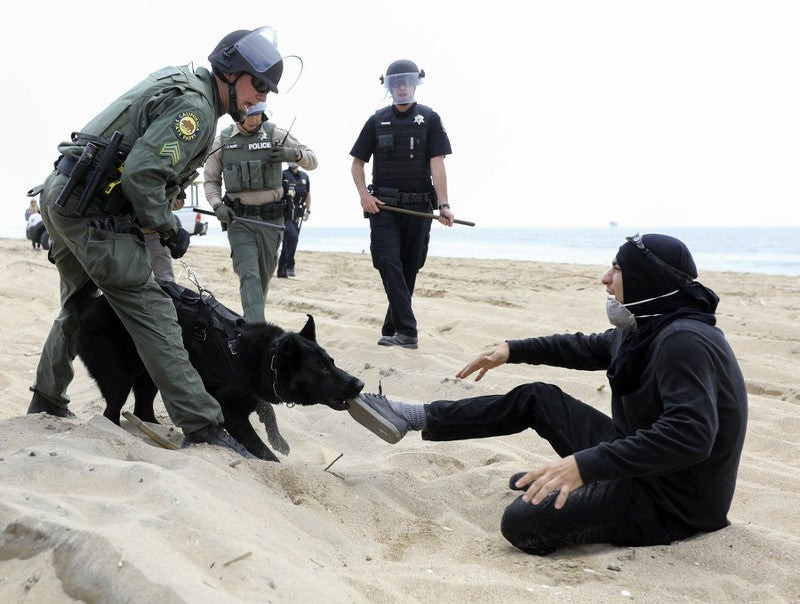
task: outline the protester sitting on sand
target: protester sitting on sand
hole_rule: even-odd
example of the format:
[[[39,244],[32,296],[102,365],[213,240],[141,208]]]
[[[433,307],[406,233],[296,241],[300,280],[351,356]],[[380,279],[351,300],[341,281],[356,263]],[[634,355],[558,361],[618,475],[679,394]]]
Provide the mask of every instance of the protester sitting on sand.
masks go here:
[[[353,417],[389,442],[397,442],[410,430],[419,430],[423,439],[440,441],[508,435],[532,428],[552,446],[561,459],[512,476],[508,487],[525,492],[505,509],[500,531],[515,547],[540,556],[567,545],[597,543],[636,546],[663,544],[727,526],[747,421],[747,393],[740,367],[722,331],[715,326],[718,295],[698,282],[693,256],[683,242],[664,234],[628,237],[601,281],[610,297],[605,304],[612,329],[588,335],[579,332],[503,342],[480,354],[455,375],[464,379],[476,372],[479,381],[489,370],[508,362],[555,366],[578,370],[605,370],[611,387],[611,418],[566,393],[555,385],[538,382],[521,385],[505,394],[454,400],[441,400],[422,405],[395,402],[377,394],[362,394],[350,404]]]

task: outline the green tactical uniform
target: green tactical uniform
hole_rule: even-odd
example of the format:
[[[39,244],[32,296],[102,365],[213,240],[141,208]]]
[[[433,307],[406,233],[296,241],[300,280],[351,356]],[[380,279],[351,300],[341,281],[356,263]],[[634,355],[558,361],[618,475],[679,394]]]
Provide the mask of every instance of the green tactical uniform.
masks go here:
[[[284,225],[284,213],[282,199],[282,162],[268,162],[268,152],[272,145],[275,126],[266,121],[254,135],[244,134],[234,125],[223,130],[219,137],[219,143],[213,146],[221,155],[220,167],[227,199],[242,199],[233,205],[235,213],[244,217],[280,225]],[[265,303],[271,278],[276,269],[282,236],[282,231],[234,221],[227,229],[234,271],[239,276],[242,313],[247,322],[265,322]],[[208,162],[204,176],[206,182],[219,179],[219,172],[214,170],[214,162]],[[217,172],[211,177],[210,171]]]
[[[62,207],[54,204],[69,177],[57,169],[47,178],[41,197],[42,216],[52,239],[51,257],[60,272],[62,307],[44,346],[32,389],[60,407],[68,404],[67,388],[73,377],[78,318],[68,301],[91,280],[98,286],[130,334],[173,422],[187,433],[224,421],[219,403],[207,393],[184,348],[173,302],[154,281],[148,252],[138,232],[118,227],[135,219],[138,225],[167,235],[177,229],[171,209],[173,197],[191,180],[206,158],[215,135],[217,120],[224,113],[213,76],[203,67],[193,72],[187,67],[169,67],[156,72],[118,99],[86,126],[81,133],[108,139],[115,130],[123,133],[123,146],[128,150],[119,184],[126,203],[111,223],[98,195],[89,202],[82,217],[74,214],[83,187],[77,186]],[[76,160],[84,149],[80,139],[60,144],[61,155]]]

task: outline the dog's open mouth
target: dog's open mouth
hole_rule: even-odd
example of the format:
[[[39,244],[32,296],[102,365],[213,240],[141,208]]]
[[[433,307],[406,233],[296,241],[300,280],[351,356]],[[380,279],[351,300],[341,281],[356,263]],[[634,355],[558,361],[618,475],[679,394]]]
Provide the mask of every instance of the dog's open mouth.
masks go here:
[[[348,409],[349,405],[348,401],[342,400],[331,400],[325,403],[333,409],[338,411],[342,411]]]

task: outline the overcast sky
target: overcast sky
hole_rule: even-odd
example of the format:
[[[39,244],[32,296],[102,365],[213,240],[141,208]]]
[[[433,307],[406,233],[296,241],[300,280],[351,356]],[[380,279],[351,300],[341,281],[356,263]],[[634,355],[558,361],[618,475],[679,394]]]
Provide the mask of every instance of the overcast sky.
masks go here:
[[[311,173],[315,226],[356,226],[364,223],[350,173],[350,149],[366,118],[384,101],[378,78],[393,59],[412,58],[427,74],[416,98],[441,114],[455,151],[446,161],[451,203],[457,217],[488,226],[604,226],[613,219],[622,227],[800,225],[798,174],[800,157],[800,1],[681,0],[468,2],[448,1],[393,3],[371,0],[241,3],[235,14],[230,3],[166,0],[51,2],[16,3],[14,17],[6,15],[0,25],[0,60],[3,77],[2,112],[6,126],[1,175],[5,200],[0,206],[4,235],[9,224],[22,235],[26,191],[49,174],[60,143],[123,92],[161,66],[191,63],[207,66],[207,56],[222,36],[235,29],[271,25],[278,31],[281,53],[301,55],[306,69],[291,94],[268,98],[274,121],[285,128],[296,118],[292,132],[317,152],[321,166]],[[224,115],[218,127],[232,123]]]

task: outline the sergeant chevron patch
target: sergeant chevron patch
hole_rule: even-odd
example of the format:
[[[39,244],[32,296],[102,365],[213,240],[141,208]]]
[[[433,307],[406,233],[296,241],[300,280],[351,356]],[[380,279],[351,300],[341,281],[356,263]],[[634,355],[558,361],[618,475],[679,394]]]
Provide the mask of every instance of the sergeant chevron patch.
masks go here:
[[[181,157],[180,146],[178,142],[169,142],[164,144],[159,152],[159,156],[162,156],[170,159],[172,167],[180,161]]]

